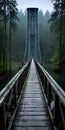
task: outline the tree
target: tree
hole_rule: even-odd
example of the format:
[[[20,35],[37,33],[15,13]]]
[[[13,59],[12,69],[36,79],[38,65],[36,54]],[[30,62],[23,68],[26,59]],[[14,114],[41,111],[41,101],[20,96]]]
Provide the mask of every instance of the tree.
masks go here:
[[[63,19],[65,19],[65,0],[53,0],[54,10],[54,11],[51,16],[52,25],[51,23],[53,29],[54,26],[55,30],[54,28],[56,34],[55,34],[58,39],[59,41],[59,51],[58,56],[59,54],[58,58],[60,59],[58,59],[59,63],[58,63],[60,71],[62,69],[63,63],[63,58],[65,55],[63,55],[62,51],[63,53],[63,47],[64,41],[63,40],[64,34],[63,36],[63,31],[65,28],[63,28],[63,24],[64,24]],[[58,36],[59,37],[57,37],[57,36]],[[65,27],[65,26],[64,26],[64,27]]]
[[[12,58],[17,61],[20,62],[23,60],[25,47],[26,39],[26,16],[27,18],[26,14],[23,13],[21,9],[20,11],[19,11],[17,16],[19,20],[17,22],[18,29],[16,31],[14,35],[14,42],[12,44]]]
[[[43,16],[43,12],[41,10],[39,13],[39,39],[41,51],[41,54],[43,62],[50,62],[51,61],[52,53],[54,56],[55,46],[55,41],[53,33],[50,32],[50,26],[48,22],[48,21],[51,16],[52,15],[48,12],[50,11],[46,11],[46,12]]]
[[[17,17],[18,9],[16,8],[17,4],[16,0],[12,0],[8,1],[9,3],[8,2],[9,7],[8,5],[9,15],[10,27],[9,31],[9,35],[10,43],[9,49],[10,61],[9,59],[10,63],[10,73],[11,71],[11,29],[14,30],[16,30],[17,24],[16,25],[16,21],[18,18]]]
[[[3,29],[4,29],[3,33],[4,37],[3,46],[3,70],[6,71],[7,69],[7,62],[8,58],[7,60],[7,55],[10,55],[9,60],[10,58],[10,72],[11,70],[11,29],[14,30],[15,30],[16,26],[17,14],[18,11],[16,7],[17,5],[16,0],[1,0],[0,3],[0,22],[3,23]],[[9,24],[10,22],[9,26],[10,24],[9,29],[9,35],[8,33],[10,42],[9,47],[9,54],[7,54],[8,49],[7,46],[8,48],[7,43],[7,21],[10,21]]]
[[[3,48],[3,68],[5,71],[6,67],[6,0],[1,0],[0,3],[0,14],[1,18],[2,16],[4,17],[0,19],[3,20],[3,28],[4,32],[2,33],[4,33],[4,37]]]

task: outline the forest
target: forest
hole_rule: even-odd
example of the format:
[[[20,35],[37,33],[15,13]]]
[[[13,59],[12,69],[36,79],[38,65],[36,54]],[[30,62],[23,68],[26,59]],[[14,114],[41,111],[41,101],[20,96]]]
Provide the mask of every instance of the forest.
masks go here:
[[[27,21],[26,10],[23,14],[22,10],[19,11],[17,8],[17,4],[16,0],[0,0],[0,76],[7,73],[11,73],[17,66],[18,68],[20,64],[21,64],[23,60],[25,47],[26,41],[26,29]],[[38,18],[39,24],[39,38],[41,53],[42,61],[44,65],[48,63],[53,64],[53,68],[55,72],[65,74],[65,0],[52,0],[53,5],[54,7],[53,12],[50,13],[47,9],[45,15],[42,10],[39,10]]]

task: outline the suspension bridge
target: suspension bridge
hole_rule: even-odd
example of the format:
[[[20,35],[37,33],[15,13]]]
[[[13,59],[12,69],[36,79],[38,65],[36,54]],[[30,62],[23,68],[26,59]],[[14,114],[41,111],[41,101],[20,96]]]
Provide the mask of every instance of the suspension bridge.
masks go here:
[[[27,38],[25,50],[24,59],[24,63],[25,63],[21,69],[19,71],[0,92],[0,129],[5,130],[62,130],[60,129],[65,130],[65,93],[63,90],[57,83],[49,74],[41,64],[41,57],[39,41],[38,34],[38,9],[36,8],[28,8],[27,11]]]

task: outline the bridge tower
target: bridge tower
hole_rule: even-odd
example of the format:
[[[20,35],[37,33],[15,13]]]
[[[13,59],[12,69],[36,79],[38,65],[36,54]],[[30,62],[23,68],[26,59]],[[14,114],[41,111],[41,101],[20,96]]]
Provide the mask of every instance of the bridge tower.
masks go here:
[[[41,57],[40,48],[39,42],[38,29],[38,8],[27,8],[27,34],[26,41],[25,52],[24,61],[28,61],[32,59],[32,58],[38,60],[36,61],[41,61]]]

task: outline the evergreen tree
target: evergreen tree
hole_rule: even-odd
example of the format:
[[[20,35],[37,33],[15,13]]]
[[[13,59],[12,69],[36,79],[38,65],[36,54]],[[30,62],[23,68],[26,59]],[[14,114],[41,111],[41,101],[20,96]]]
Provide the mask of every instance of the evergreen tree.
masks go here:
[[[63,33],[65,29],[65,23],[64,25],[65,15],[65,0],[53,0],[54,10],[54,11],[51,16],[51,22],[52,20],[51,24],[52,23],[51,25],[55,32],[55,34],[58,40],[58,45],[59,43],[58,49],[55,51],[58,52],[57,55],[58,53],[57,57],[55,56],[57,60],[55,60],[59,62],[57,62],[59,66],[60,71],[61,70],[62,70],[63,65],[65,61],[64,60],[65,58],[62,57],[65,57],[65,55],[63,55],[65,51],[65,48],[64,50],[65,47],[63,49],[64,44],[64,40],[63,40],[65,36],[64,35]]]
[[[9,57],[10,61],[9,59],[10,65],[9,71],[11,72],[11,35],[12,35],[11,31],[14,30],[15,31],[17,27],[16,19],[17,20],[18,19],[17,16],[18,10],[16,6],[17,6],[17,4],[16,0],[11,0],[9,1],[8,2],[9,17],[9,22],[10,20],[9,24],[10,22],[9,31],[9,37],[10,41],[9,48],[9,54],[10,56]]]
[[[7,55],[10,55],[10,72],[11,70],[11,29],[15,30],[16,26],[17,13],[18,11],[16,7],[17,5],[16,0],[1,0],[0,3],[0,19],[1,27],[3,25],[2,29],[3,31],[2,30],[3,34],[3,39],[4,37],[3,43],[3,47],[2,45],[3,49],[3,54],[2,52],[3,56],[3,71],[6,71],[8,67],[7,66],[7,62],[8,58],[7,60]],[[9,45],[7,45],[7,21],[11,21],[8,23],[10,23],[9,30],[10,30],[8,34],[9,35],[10,45],[8,42]],[[9,53],[10,54],[7,53],[8,51]],[[7,47],[9,46],[9,48]],[[7,50],[9,49],[9,51]]]

